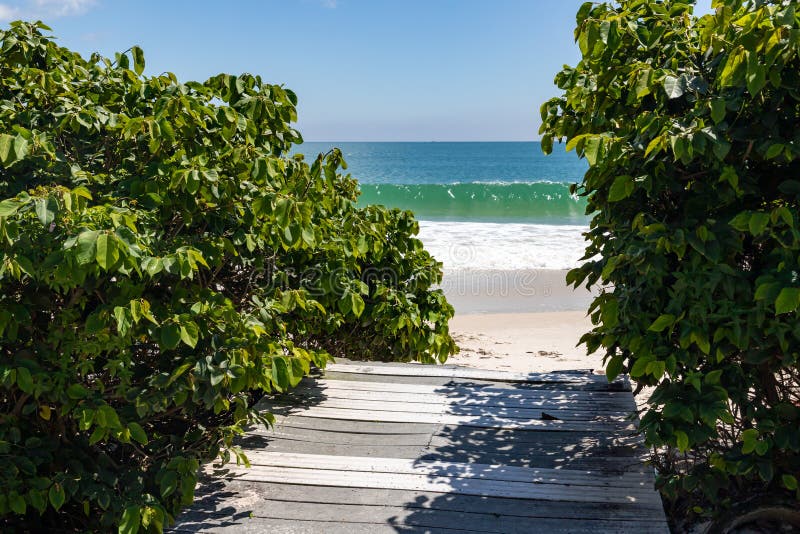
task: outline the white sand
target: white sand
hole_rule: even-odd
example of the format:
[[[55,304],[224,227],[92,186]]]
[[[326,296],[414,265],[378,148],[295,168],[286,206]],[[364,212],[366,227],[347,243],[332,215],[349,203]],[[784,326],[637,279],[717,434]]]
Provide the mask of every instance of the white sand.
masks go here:
[[[451,333],[461,349],[460,353],[450,358],[447,363],[487,369],[510,370],[524,372],[587,369],[602,371],[602,354],[587,355],[585,346],[576,347],[581,336],[592,328],[591,322],[584,311],[561,311],[557,312],[478,314],[457,314],[450,322]]]
[[[590,291],[582,287],[575,289],[566,285],[567,270],[534,269],[530,270],[507,270],[446,272],[441,286],[450,303],[455,307],[456,315],[450,322],[450,331],[462,351],[449,359],[448,363],[480,368],[531,372],[588,369],[600,372],[604,369],[601,353],[587,355],[585,345],[577,346],[582,335],[593,328],[585,312],[598,291]]]

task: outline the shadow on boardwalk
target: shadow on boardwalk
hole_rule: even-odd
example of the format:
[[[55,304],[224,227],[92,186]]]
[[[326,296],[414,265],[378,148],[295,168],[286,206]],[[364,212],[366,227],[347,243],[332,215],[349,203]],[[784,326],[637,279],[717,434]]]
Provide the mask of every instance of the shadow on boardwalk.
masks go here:
[[[567,387],[556,392],[545,386],[531,386],[458,382],[439,387],[435,392],[448,399],[450,413],[468,415],[484,421],[485,426],[441,424],[433,435],[430,444],[417,460],[417,465],[441,464],[442,468],[428,477],[435,482],[446,478],[453,491],[433,496],[419,496],[404,506],[408,514],[390,519],[400,533],[410,526],[456,528],[484,532],[613,532],[665,532],[662,524],[648,524],[643,507],[660,514],[660,502],[648,486],[639,482],[648,468],[642,462],[643,452],[640,439],[634,432],[523,430],[501,427],[505,422],[524,417],[549,421],[628,422],[635,418],[633,402],[626,403],[629,412],[603,400],[605,396]],[[460,522],[447,524],[448,515],[454,512],[460,514]],[[526,479],[532,468],[538,471],[536,480]],[[467,387],[477,393],[466,398],[462,392]],[[540,491],[526,491],[525,486],[536,488]]]
[[[635,408],[629,391],[591,377],[576,380],[564,375],[526,382],[415,375],[419,367],[402,367],[395,376],[376,366],[375,371],[366,370],[330,372],[320,379],[307,381],[290,395],[263,405],[277,416],[275,429],[253,428],[239,441],[254,465],[250,470],[231,465],[202,481],[195,505],[180,517],[175,531],[235,533],[278,532],[339,534],[419,532],[445,533],[462,532],[506,533],[551,532],[667,532],[659,498],[652,489],[653,475],[641,461],[643,449],[626,414]]]

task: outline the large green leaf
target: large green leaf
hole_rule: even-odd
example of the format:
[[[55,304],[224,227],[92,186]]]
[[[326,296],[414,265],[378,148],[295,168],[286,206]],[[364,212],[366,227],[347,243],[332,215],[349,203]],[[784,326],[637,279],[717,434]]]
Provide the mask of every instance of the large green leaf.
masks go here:
[[[20,207],[24,206],[25,202],[13,199],[7,199],[0,202],[0,217],[8,217],[14,215],[18,211]]]
[[[779,293],[775,301],[775,310],[776,314],[782,314],[795,311],[800,305],[800,288],[794,287],[785,287]]]
[[[146,434],[143,428],[137,423],[134,421],[127,424],[127,426],[132,438],[141,444],[145,445],[149,442]]]
[[[683,431],[677,430],[675,432],[676,440],[676,444],[679,451],[684,452],[689,449],[689,439],[687,434]]]
[[[29,150],[29,143],[27,139],[20,134],[14,137],[14,145],[13,147],[16,160],[21,160],[25,158],[28,154]],[[2,152],[0,149],[0,157]]]
[[[649,68],[644,68],[638,75],[635,88],[635,93],[637,98],[641,98],[651,93],[651,88],[653,71]]]
[[[96,242],[96,259],[101,268],[109,271],[119,259],[119,250],[115,235],[108,233],[100,233]]]
[[[48,494],[49,500],[51,504],[55,510],[59,510],[63,505],[65,501],[65,493],[62,485],[58,483],[54,483],[50,488]]]
[[[674,99],[683,96],[685,88],[685,83],[684,78],[667,75],[664,79],[664,89],[669,99]]]
[[[34,205],[36,214],[40,222],[45,226],[49,226],[55,219],[58,208],[58,204],[55,198],[51,197],[46,198],[38,198],[34,200]]]
[[[145,66],[145,61],[143,52],[141,48],[137,46],[133,46],[131,49],[134,64],[133,67],[137,75],[141,75],[143,73]]]
[[[192,348],[195,348],[199,340],[199,327],[194,321],[187,321],[180,324],[180,338],[184,343]]]
[[[290,386],[290,371],[285,358],[281,357],[274,357],[272,360],[272,379],[276,386],[282,390],[287,390]]]
[[[8,134],[0,134],[0,161],[4,166],[8,166],[16,160],[16,155],[13,150],[14,142],[14,137]]]
[[[178,484],[178,475],[176,471],[168,470],[163,473],[160,484],[160,492],[163,497],[167,497],[176,491]]]
[[[180,327],[178,325],[170,323],[162,326],[160,332],[160,339],[161,347],[167,349],[173,349],[177,347],[181,340],[182,335]]]
[[[624,360],[621,356],[613,356],[608,362],[606,369],[606,374],[609,381],[612,381],[619,375],[623,368]]]
[[[719,123],[725,118],[726,112],[726,101],[723,97],[714,98],[710,101],[711,111],[711,115],[712,119],[715,123]]]
[[[617,202],[626,198],[631,195],[635,187],[635,184],[632,177],[627,175],[616,176],[609,190],[609,202]]]
[[[599,136],[593,136],[587,138],[584,144],[584,155],[591,166],[597,164],[598,160],[601,156],[602,152],[602,138]]]
[[[141,516],[141,512],[138,505],[131,505],[126,508],[122,514],[118,528],[118,534],[137,534],[140,528]]]
[[[24,392],[29,394],[33,393],[34,388],[32,375],[28,369],[24,367],[18,367],[16,370],[16,375],[17,387]]]
[[[782,153],[786,146],[780,143],[776,143],[771,145],[770,145],[765,154],[765,159],[772,159],[776,157]]]
[[[758,60],[758,54],[754,52],[747,52],[747,75],[746,73],[747,87],[748,91],[754,96],[758,94],[766,83],[766,75],[767,69],[765,65],[761,64]]]
[[[365,302],[361,296],[353,292],[352,291],[349,295],[351,302],[350,309],[356,317],[360,317],[365,309]]]
[[[25,499],[15,491],[13,491],[8,494],[8,504],[12,511],[19,515],[23,515],[26,513],[27,505]]]
[[[79,264],[86,264],[95,261],[97,253],[97,243],[100,233],[95,230],[81,232],[77,237],[77,247],[76,258]]]
[[[660,332],[667,328],[671,326],[675,323],[675,316],[671,314],[662,314],[649,326],[648,330],[658,332]]]
[[[769,215],[765,213],[759,212],[752,212],[750,216],[748,223],[748,228],[751,234],[755,236],[761,235],[766,229],[769,223]]]

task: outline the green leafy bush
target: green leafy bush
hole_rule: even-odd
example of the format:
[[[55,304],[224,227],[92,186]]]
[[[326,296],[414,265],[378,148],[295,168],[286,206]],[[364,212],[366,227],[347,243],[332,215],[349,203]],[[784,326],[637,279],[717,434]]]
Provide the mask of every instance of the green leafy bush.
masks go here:
[[[595,328],[582,338],[590,351],[604,349],[609,377],[628,371],[640,385],[656,386],[640,424],[648,443],[656,449],[661,491],[669,498],[688,497],[698,514],[706,502],[719,508],[763,492],[796,499],[800,467],[800,218],[800,14],[794,1],[715,0],[715,14],[695,18],[691,1],[622,0],[619,4],[584,4],[578,12],[575,36],[583,56],[577,67],[566,67],[555,79],[563,95],[542,105],[544,148],[550,152],[554,139],[563,139],[591,164],[577,191],[587,198],[592,217],[585,264],[569,273],[569,282],[603,287],[590,309]]]
[[[323,366],[333,353],[365,358],[442,361],[456,349],[446,327],[453,310],[432,286],[440,281],[441,269],[413,236],[419,228],[410,213],[376,207],[356,208],[357,182],[337,172],[344,163],[337,149],[308,163],[287,153],[302,137],[289,125],[296,117],[294,93],[250,75],[218,75],[203,83],[181,83],[170,73],[145,78],[143,53],[136,47],[112,61],[96,56],[86,60],[42,35],[45,25],[16,22],[0,34],[0,462],[0,530],[23,530],[28,526],[74,530],[160,531],[192,497],[199,464],[220,455],[225,460],[240,454],[231,443],[245,424],[271,418],[252,409],[258,397],[295,386],[313,365]]]

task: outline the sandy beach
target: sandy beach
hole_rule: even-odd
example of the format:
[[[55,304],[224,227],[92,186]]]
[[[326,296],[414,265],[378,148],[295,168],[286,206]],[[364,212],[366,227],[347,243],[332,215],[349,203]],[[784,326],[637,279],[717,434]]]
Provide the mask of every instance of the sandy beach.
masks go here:
[[[528,271],[482,271],[446,273],[442,286],[449,300],[456,310],[456,315],[450,322],[451,333],[461,349],[460,353],[450,358],[449,363],[479,368],[534,372],[543,371],[589,369],[597,371],[603,369],[601,354],[587,355],[584,345],[578,345],[580,337],[593,327],[586,313],[593,294],[582,288],[575,290],[565,284],[566,270],[533,270]]]
[[[577,345],[582,334],[591,329],[591,323],[583,311],[561,311],[561,312],[474,314],[457,315],[450,323],[453,336],[460,348],[460,353],[448,359],[448,363],[479,368],[535,372],[546,371],[587,369],[598,370],[603,368],[601,354],[587,356],[585,347]]]

